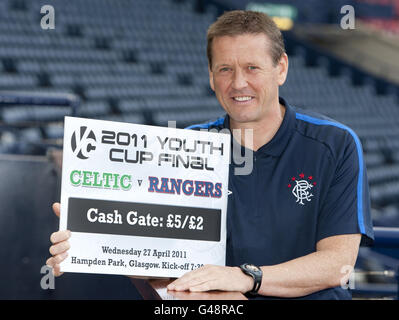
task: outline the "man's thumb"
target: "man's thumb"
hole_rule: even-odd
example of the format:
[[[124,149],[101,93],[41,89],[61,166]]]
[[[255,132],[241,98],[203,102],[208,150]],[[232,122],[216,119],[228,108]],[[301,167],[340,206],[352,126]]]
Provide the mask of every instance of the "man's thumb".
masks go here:
[[[53,204],[52,207],[54,212],[57,217],[60,217],[60,203],[57,202]]]

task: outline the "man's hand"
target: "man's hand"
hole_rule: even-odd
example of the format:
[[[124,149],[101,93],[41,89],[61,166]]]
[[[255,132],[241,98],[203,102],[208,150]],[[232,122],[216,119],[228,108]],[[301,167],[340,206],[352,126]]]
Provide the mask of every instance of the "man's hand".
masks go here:
[[[200,292],[213,290],[232,291],[237,291],[243,293],[250,291],[253,287],[253,279],[242,272],[239,267],[230,267],[211,265],[205,265],[205,266],[187,273],[167,286],[168,291],[169,290],[183,291],[188,290],[192,292]]]
[[[61,231],[55,232],[50,236],[50,240],[53,244],[49,250],[52,256],[46,261],[46,265],[47,265],[53,268],[53,273],[55,276],[59,276],[63,274],[60,270],[60,264],[68,255],[67,251],[69,250],[70,246],[69,242],[67,240],[71,237],[71,232],[69,230],[65,230]],[[59,217],[60,215],[60,203],[54,203],[52,207],[55,214]]]

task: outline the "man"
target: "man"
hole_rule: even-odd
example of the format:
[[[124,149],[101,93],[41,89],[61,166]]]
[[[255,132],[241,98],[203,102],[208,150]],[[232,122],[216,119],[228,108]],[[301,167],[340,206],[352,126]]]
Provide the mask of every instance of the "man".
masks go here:
[[[230,129],[233,133],[233,144],[239,144],[242,152],[253,152],[253,169],[248,175],[234,175],[237,166],[233,161],[230,168],[229,189],[233,192],[229,197],[227,216],[227,237],[226,266],[207,265],[184,275],[167,286],[169,290],[189,290],[195,292],[214,290],[239,291],[251,297],[266,297],[320,299],[351,299],[350,291],[342,288],[349,278],[348,268],[354,268],[361,239],[366,243],[372,242],[373,236],[369,207],[369,200],[367,180],[360,141],[352,130],[335,121],[314,113],[305,112],[289,105],[279,95],[279,87],[287,80],[288,62],[281,33],[270,18],[265,14],[247,11],[231,11],[222,15],[208,30],[208,53],[210,85],[227,115],[212,123],[191,126],[190,129]],[[61,231],[53,234],[50,238],[54,244],[49,250],[53,256],[47,263],[54,267],[54,274],[59,275],[59,263],[67,256],[69,232]],[[248,141],[249,130],[253,135],[253,141]],[[54,204],[54,209],[59,213],[59,204]]]

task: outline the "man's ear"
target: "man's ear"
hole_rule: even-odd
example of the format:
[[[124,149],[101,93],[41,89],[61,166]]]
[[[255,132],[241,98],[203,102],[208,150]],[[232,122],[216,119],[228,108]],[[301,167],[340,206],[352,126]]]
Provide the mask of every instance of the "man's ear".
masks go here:
[[[208,65],[209,81],[211,89],[214,91],[215,91],[214,86],[213,72],[212,71],[210,65],[209,67],[209,63]]]
[[[288,72],[288,68],[289,64],[288,57],[286,53],[283,53],[283,54],[280,59],[277,66],[278,68],[278,82],[279,86],[281,86],[285,83],[287,76]]]

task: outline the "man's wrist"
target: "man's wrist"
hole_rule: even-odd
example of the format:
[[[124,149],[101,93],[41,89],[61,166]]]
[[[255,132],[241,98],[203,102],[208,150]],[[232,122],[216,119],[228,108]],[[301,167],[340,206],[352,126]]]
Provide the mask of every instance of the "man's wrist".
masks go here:
[[[252,289],[254,285],[254,280],[251,276],[244,274],[240,268],[241,267],[234,267],[235,271],[236,269],[237,276],[240,282],[241,286],[240,292],[244,294],[252,290]]]
[[[239,266],[242,272],[250,277],[254,280],[252,289],[247,293],[249,293],[253,295],[257,295],[262,283],[263,272],[262,272],[261,268],[255,265],[249,263],[245,263]]]

